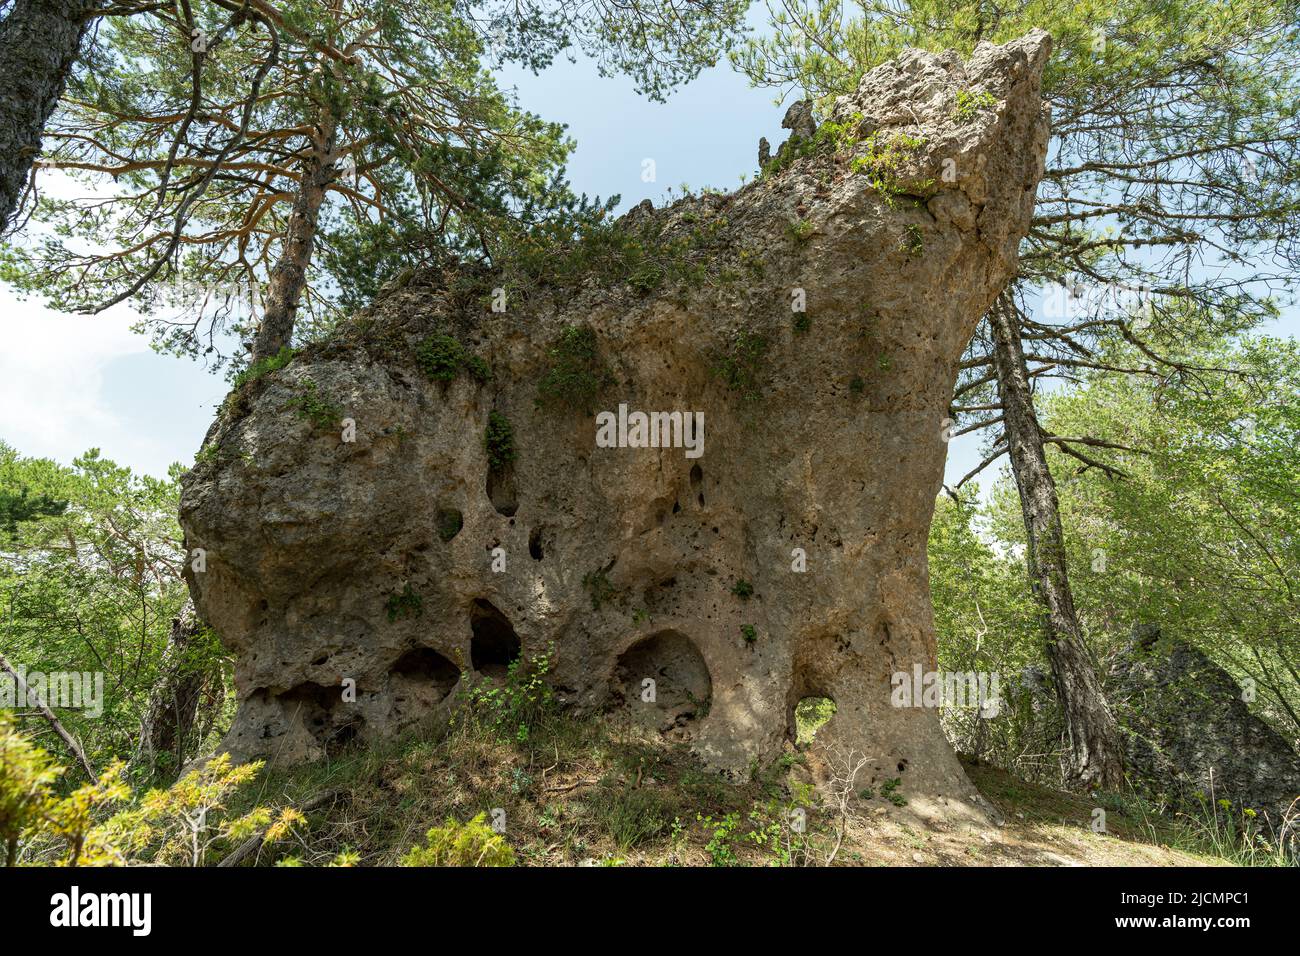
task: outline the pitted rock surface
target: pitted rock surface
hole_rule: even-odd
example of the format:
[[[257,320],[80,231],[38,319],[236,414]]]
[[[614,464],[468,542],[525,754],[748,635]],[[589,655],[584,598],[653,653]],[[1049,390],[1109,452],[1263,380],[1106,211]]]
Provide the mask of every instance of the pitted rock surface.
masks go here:
[[[1051,42],[1041,31],[1001,46],[982,44],[970,59],[914,51],[873,71],[826,118],[851,132],[838,149],[818,140],[739,192],[686,198],[660,210],[638,207],[622,221],[686,252],[697,269],[657,277],[507,290],[505,312],[490,311],[493,274],[478,276],[479,296],[438,271],[410,274],[331,338],[231,395],[184,486],[180,516],[189,547],[204,549],[206,570],[189,576],[197,606],[235,654],[239,711],[224,745],[239,758],[312,759],[350,739],[373,740],[446,712],[468,680],[499,680],[512,657],[552,653],[548,678],[567,705],[596,712],[621,709],[661,732],[685,738],[710,766],[737,774],[774,758],[792,735],[794,706],[805,696],[832,697],[838,709],[816,743],[869,756],[868,780],[903,777],[902,792],[943,802],[974,797],[932,710],[891,707],[890,675],[936,665],[925,543],[945,460],[944,425],[961,354],[979,319],[1014,272],[1047,150],[1048,118],[1038,87]],[[704,413],[704,454],[691,459],[682,448],[598,448],[595,414],[623,404],[630,410]],[[608,378],[587,408],[539,401],[538,384],[554,366],[553,346],[569,327],[590,329]],[[430,380],[416,360],[421,341],[449,334],[491,366],[491,379]],[[510,422],[518,456],[504,468],[491,467],[483,438],[492,412]],[[853,162],[893,146],[886,184]],[[975,112],[958,110],[958,94],[985,95]],[[326,409],[326,428],[301,412],[313,402]],[[355,441],[347,441],[331,417],[355,422]],[[355,681],[356,703],[340,701],[342,682]]]

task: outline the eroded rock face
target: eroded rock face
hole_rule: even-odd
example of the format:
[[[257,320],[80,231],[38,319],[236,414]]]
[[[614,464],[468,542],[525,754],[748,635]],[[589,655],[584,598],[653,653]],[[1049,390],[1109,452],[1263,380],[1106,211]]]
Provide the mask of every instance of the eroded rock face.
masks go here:
[[[209,435],[204,461],[185,479],[181,517],[190,547],[204,549],[206,570],[190,576],[197,605],[236,655],[240,709],[225,744],[239,758],[309,759],[350,738],[374,739],[451,706],[460,675],[499,675],[513,656],[554,652],[549,678],[565,702],[594,711],[624,708],[648,725],[685,738],[713,767],[737,773],[775,757],[793,732],[793,710],[802,697],[832,697],[839,709],[816,741],[871,757],[859,782],[903,776],[905,792],[960,799],[972,793],[932,710],[891,707],[890,676],[936,660],[924,549],[945,459],[944,422],[961,353],[981,315],[1014,271],[1044,159],[1049,128],[1038,85],[1050,42],[1040,31],[1005,46],[982,45],[970,60],[912,52],[870,73],[830,118],[837,133],[780,155],[782,169],[730,195],[706,195],[625,217],[689,260],[690,269],[640,267],[630,280],[507,291],[505,312],[490,312],[491,274],[468,296],[440,275],[415,275],[324,344],[236,393]],[[704,454],[689,458],[684,448],[598,447],[595,413],[627,409],[704,414]],[[570,327],[589,330],[599,354],[596,397],[575,407],[539,399],[539,384],[557,366],[553,346]],[[466,372],[432,380],[417,360],[422,341],[448,334],[491,367],[486,384]],[[517,458],[493,468],[483,439],[493,413],[511,425]],[[354,679],[357,702],[341,702],[339,685]],[[355,441],[345,441],[338,419],[355,421]],[[644,680],[656,681],[655,701],[643,701]]]
[[[1151,797],[1162,799],[1183,810],[1195,813],[1223,798],[1231,802],[1234,816],[1247,807],[1268,818],[1261,829],[1267,835],[1279,836],[1284,819],[1300,797],[1300,754],[1274,729],[1250,712],[1241,688],[1229,673],[1184,641],[1162,637],[1157,627],[1139,627],[1127,652],[1119,656],[1111,671],[1110,691],[1124,734],[1128,779]]]

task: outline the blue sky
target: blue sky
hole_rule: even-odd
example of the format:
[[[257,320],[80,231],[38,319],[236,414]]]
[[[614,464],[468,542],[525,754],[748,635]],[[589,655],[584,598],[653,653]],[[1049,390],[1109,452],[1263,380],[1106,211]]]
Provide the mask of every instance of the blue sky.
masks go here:
[[[227,389],[224,380],[191,361],[153,353],[146,339],[129,331],[134,315],[124,307],[93,317],[63,315],[43,308],[35,299],[19,303],[9,289],[0,285],[0,418],[0,438],[24,453],[67,462],[90,447],[99,447],[106,456],[144,472],[161,476],[172,462],[190,463]],[[599,78],[590,62],[561,60],[538,77],[519,70],[502,71],[502,84],[516,86],[520,105],[550,120],[565,122],[577,144],[568,175],[575,189],[604,197],[619,193],[623,210],[647,197],[660,204],[669,186],[734,188],[757,167],[757,142],[764,135],[775,145],[786,136],[779,124],[785,108],[774,104],[772,90],[755,90],[725,64],[705,72],[661,105],[638,96],[627,78]],[[972,435],[955,441],[949,451],[948,476],[954,480],[978,462],[978,438]],[[1293,311],[1276,331],[1294,335],[1300,323]],[[642,181],[643,160],[655,160],[656,182]]]

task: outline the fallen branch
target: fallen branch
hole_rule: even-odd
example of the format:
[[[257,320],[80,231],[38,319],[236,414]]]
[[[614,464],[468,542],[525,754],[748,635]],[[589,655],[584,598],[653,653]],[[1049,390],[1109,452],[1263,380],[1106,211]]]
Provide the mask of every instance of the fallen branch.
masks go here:
[[[82,748],[75,738],[62,724],[53,712],[38,695],[32,692],[24,679],[3,654],[0,654],[0,668],[11,675],[23,697],[37,708],[76,757],[92,783],[98,780],[98,775],[88,760]]]
[[[600,778],[593,778],[591,779],[580,779],[568,784],[546,788],[544,793],[561,793],[570,791],[582,786],[590,786],[600,783]]]

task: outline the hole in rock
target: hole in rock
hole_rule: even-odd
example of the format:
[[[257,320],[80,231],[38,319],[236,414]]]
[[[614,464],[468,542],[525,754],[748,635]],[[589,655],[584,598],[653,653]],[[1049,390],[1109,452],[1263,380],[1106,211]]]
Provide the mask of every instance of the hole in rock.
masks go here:
[[[435,520],[438,536],[444,543],[449,542],[457,536],[463,527],[463,513],[455,508],[439,508],[435,516]]]
[[[277,696],[286,720],[292,723],[297,720],[329,755],[333,755],[357,735],[361,718],[359,713],[349,712],[349,706],[342,701],[342,687],[327,687],[307,681]]]
[[[532,529],[529,537],[528,548],[530,556],[535,560],[542,560],[544,556],[542,537],[543,528],[539,526]]]
[[[689,477],[691,487],[697,494],[698,503],[701,507],[705,506],[705,499],[702,488],[703,476],[702,467],[698,464],[694,464],[691,470]]]
[[[836,713],[836,703],[829,697],[810,696],[799,700],[794,709],[794,719],[796,744],[807,745],[813,741],[817,733]]]
[[[471,648],[471,662],[475,671],[496,678],[504,679],[509,665],[519,657],[521,652],[521,641],[507,617],[491,603],[482,599],[476,599],[470,613],[472,635]]]
[[[487,484],[487,494],[495,510],[503,516],[509,517],[514,515],[518,509],[518,498],[512,473],[503,473],[492,471],[488,473]]]
[[[620,656],[615,669],[615,697],[638,724],[675,736],[688,736],[693,723],[707,714],[711,701],[711,677],[705,660],[692,640],[676,630],[665,630],[646,637],[634,644]]]
[[[448,659],[433,649],[425,647],[418,647],[407,651],[394,664],[390,672],[394,678],[399,678],[406,682],[427,686],[435,692],[439,701],[450,693],[460,678],[459,669]]]

